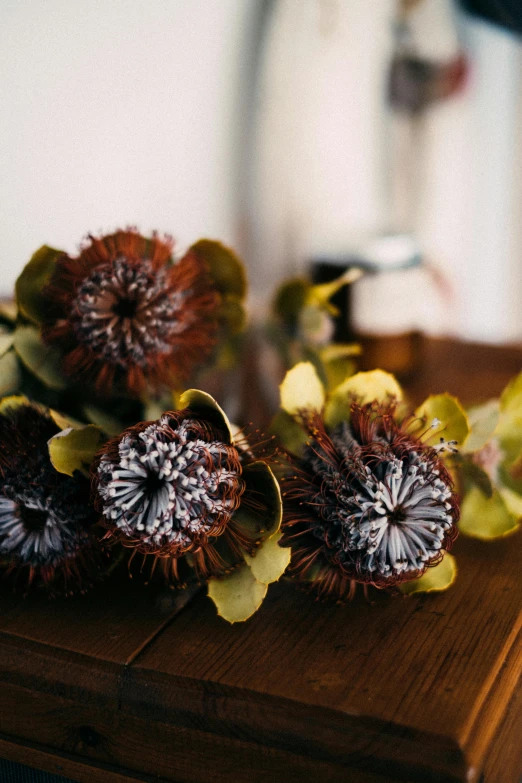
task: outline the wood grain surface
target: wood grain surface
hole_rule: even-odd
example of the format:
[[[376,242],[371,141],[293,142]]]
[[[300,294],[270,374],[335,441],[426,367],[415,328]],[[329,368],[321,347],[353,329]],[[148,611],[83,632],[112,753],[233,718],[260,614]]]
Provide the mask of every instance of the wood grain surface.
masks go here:
[[[348,606],[318,604],[286,582],[271,587],[262,610],[247,623],[230,626],[218,617],[205,595],[150,592],[120,578],[85,597],[58,601],[0,596],[0,756],[69,776],[74,780],[113,783],[159,780],[174,783],[298,783],[309,781],[369,783],[459,781],[494,783],[518,783],[522,774],[522,709],[521,580],[522,535],[515,535],[489,544],[460,537],[455,548],[459,569],[456,585],[445,594],[396,599],[375,591],[369,604],[361,594]],[[430,341],[434,366],[445,368],[448,382],[430,389],[429,367],[411,388],[415,398],[446,389],[475,402],[497,393],[522,364],[521,350],[456,345],[446,341]]]

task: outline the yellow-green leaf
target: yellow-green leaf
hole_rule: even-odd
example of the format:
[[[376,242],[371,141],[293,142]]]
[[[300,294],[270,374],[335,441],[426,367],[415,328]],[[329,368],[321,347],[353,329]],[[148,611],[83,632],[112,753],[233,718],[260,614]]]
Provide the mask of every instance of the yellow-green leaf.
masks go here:
[[[21,384],[21,371],[18,358],[14,350],[9,351],[0,358],[0,397],[11,394],[19,389]]]
[[[518,417],[522,417],[522,372],[521,372],[509,382],[501,394],[500,403],[501,412],[513,415]]]
[[[308,436],[298,422],[284,410],[280,410],[273,419],[269,429],[269,433],[275,435],[278,440],[285,449],[293,454],[300,456],[308,439]]]
[[[191,246],[188,252],[193,254],[202,259],[208,264],[211,275],[219,291],[226,297],[230,296],[240,299],[245,297],[247,289],[247,280],[244,265],[233,251],[218,241],[203,239]]]
[[[103,410],[95,406],[89,405],[85,405],[82,409],[83,413],[88,421],[98,426],[106,433],[111,436],[119,435],[124,429],[124,425],[115,417]]]
[[[225,321],[230,334],[234,335],[244,331],[246,324],[246,313],[245,309],[240,301],[235,299],[228,299],[223,302],[220,308],[219,313],[222,320]]]
[[[492,497],[488,499],[478,488],[473,487],[466,494],[461,504],[461,512],[459,528],[464,534],[481,539],[491,539],[507,535],[515,531],[518,527],[518,515],[513,514],[509,509],[502,494],[498,490],[494,491]]]
[[[49,414],[53,420],[61,430],[65,430],[71,428],[75,429],[82,428],[86,425],[75,418],[68,417],[57,411],[53,409],[49,409]]]
[[[500,410],[499,400],[493,399],[481,405],[475,406],[467,411],[470,433],[464,445],[463,450],[468,453],[474,452],[480,450],[492,437],[499,422]]]
[[[445,393],[437,395],[432,395],[415,411],[415,416],[424,421],[427,427],[436,422],[432,429],[432,434],[424,440],[430,444],[436,444],[443,438],[447,441],[456,441],[460,447],[464,444],[469,434],[470,429],[466,413],[457,398],[449,394]]]
[[[311,362],[301,362],[288,371],[280,387],[281,399],[281,407],[293,417],[304,411],[321,411],[324,405],[325,397],[324,388]]]
[[[255,537],[271,535],[279,530],[282,517],[282,502],[280,486],[270,467],[262,461],[256,461],[244,467],[242,477],[246,485],[241,504],[233,516],[233,521]]]
[[[179,401],[179,409],[188,408],[196,413],[200,413],[210,420],[214,422],[227,433],[229,437],[228,442],[232,442],[232,434],[231,425],[227,416],[223,410],[211,395],[203,391],[196,389],[189,389],[181,394]]]
[[[0,357],[2,356],[12,347],[14,339],[14,332],[0,329]]]
[[[38,325],[45,317],[48,307],[48,300],[43,294],[43,289],[48,282],[55,267],[56,262],[63,252],[44,245],[35,253],[27,264],[18,278],[15,287],[17,304],[21,314]]]
[[[208,585],[208,594],[215,604],[219,615],[230,623],[241,622],[246,620],[258,610],[267,592],[267,585],[258,581],[254,576],[249,566],[245,564],[222,579],[210,579]]]
[[[10,410],[14,410],[19,407],[30,404],[28,398],[23,395],[13,395],[11,396],[3,397],[0,401],[0,413],[4,414]]]
[[[498,490],[508,510],[515,518],[519,522],[522,518],[522,496],[517,492],[505,486],[501,486]]]
[[[338,309],[331,305],[330,300],[341,288],[356,281],[363,275],[363,270],[356,268],[352,268],[347,270],[341,275],[333,281],[327,283],[312,285],[307,292],[306,299],[306,304],[313,305],[317,305],[327,310],[333,315],[338,315]]]
[[[311,286],[310,282],[305,278],[294,278],[284,282],[277,291],[274,299],[273,308],[274,313],[288,325],[294,324],[297,319],[299,314],[305,303],[308,290]]]
[[[403,583],[400,587],[401,592],[406,595],[411,595],[417,593],[443,591],[449,588],[455,582],[457,575],[456,559],[451,555],[446,553],[442,561],[437,565],[428,569],[423,576],[418,579]]]
[[[363,405],[374,401],[385,402],[391,399],[402,400],[403,396],[402,389],[393,375],[378,369],[367,372],[360,372],[350,377],[333,390],[326,405],[325,414],[325,421],[329,427],[333,427],[349,417],[350,405],[353,399]]]
[[[276,532],[263,541],[253,557],[245,553],[245,560],[250,567],[254,576],[260,582],[268,584],[278,580],[282,575],[286,569],[291,559],[291,549],[288,547],[281,547],[278,543],[282,536],[282,533]]]
[[[62,357],[58,350],[44,344],[37,329],[30,326],[19,326],[16,330],[14,336],[14,347],[23,364],[41,381],[52,389],[59,390],[64,389],[68,383],[61,373]]]
[[[58,433],[49,440],[48,445],[51,462],[57,471],[72,476],[77,469],[87,475],[94,457],[105,441],[105,437],[98,426],[90,424],[80,429],[69,428]]]

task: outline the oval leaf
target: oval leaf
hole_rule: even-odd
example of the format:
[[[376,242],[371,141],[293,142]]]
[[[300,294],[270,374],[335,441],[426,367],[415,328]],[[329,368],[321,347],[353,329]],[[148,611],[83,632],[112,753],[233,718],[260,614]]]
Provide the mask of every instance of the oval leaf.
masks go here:
[[[303,411],[322,411],[325,400],[324,389],[315,369],[310,362],[301,362],[288,371],[280,387],[281,401],[281,407],[292,416],[296,416]]]
[[[286,281],[277,290],[272,307],[274,314],[282,320],[286,325],[290,326],[294,325],[302,308],[304,307],[308,291],[311,286],[310,282],[305,278],[294,278]]]
[[[15,287],[17,304],[21,314],[38,325],[42,322],[48,310],[48,298],[43,295],[43,289],[48,282],[55,267],[56,262],[63,252],[44,245],[31,258],[18,278]]]
[[[465,442],[463,450],[468,453],[480,450],[492,437],[499,422],[500,410],[499,400],[493,399],[481,405],[468,409],[467,414],[470,430],[469,435]]]
[[[411,595],[417,593],[443,591],[449,588],[455,582],[457,575],[456,559],[451,555],[446,553],[442,561],[437,565],[428,569],[423,576],[418,579],[400,585],[401,592],[406,595]]]
[[[470,429],[467,416],[458,399],[450,394],[446,394],[432,395],[415,411],[415,416],[425,421],[427,428],[435,421],[440,422],[432,427],[432,433],[429,437],[424,439],[426,443],[434,445],[442,440],[449,441],[456,441],[458,445],[462,446],[468,437]]]
[[[0,413],[5,414],[7,411],[15,409],[22,406],[31,404],[27,397],[23,395],[14,395],[12,396],[7,396],[0,400]]]
[[[280,547],[278,543],[283,533],[277,532],[263,541],[253,557],[245,553],[245,560],[250,567],[255,578],[260,582],[268,584],[278,580],[283,574],[289,564],[291,557],[291,549],[288,547]]]
[[[111,436],[119,435],[124,429],[124,425],[118,419],[107,413],[104,410],[92,405],[86,405],[81,409],[87,421],[98,426],[106,433]],[[147,415],[144,416],[147,420]]]
[[[367,372],[360,372],[350,377],[333,390],[328,401],[325,412],[325,420],[328,426],[332,428],[349,417],[349,410],[351,402],[354,398],[362,405],[375,401],[380,402],[386,402],[391,399],[402,400],[403,396],[402,390],[394,376],[387,372],[378,369]]]
[[[269,429],[269,433],[275,435],[278,440],[285,449],[295,455],[301,456],[305,445],[308,439],[307,435],[299,423],[284,410],[280,410],[273,419]]]
[[[208,585],[208,594],[215,604],[219,615],[230,623],[241,622],[246,620],[258,610],[267,592],[267,585],[257,581],[248,565],[246,564],[222,579],[210,579]]]
[[[211,421],[215,422],[219,427],[225,430],[229,437],[227,443],[232,443],[232,431],[230,422],[226,414],[211,395],[203,391],[195,389],[190,389],[181,394],[179,401],[179,409],[188,408],[196,413],[200,413]]]
[[[41,381],[50,388],[57,390],[62,390],[67,386],[67,382],[61,373],[60,369],[62,362],[61,354],[56,349],[44,344],[37,329],[30,326],[19,326],[16,330],[14,336],[14,348],[25,366]]]
[[[262,461],[258,461],[244,467],[242,475],[246,485],[241,504],[233,516],[234,522],[245,529],[251,537],[255,537],[271,535],[279,530],[282,517],[282,502],[280,486],[270,467]]]
[[[0,358],[0,396],[4,396],[15,392],[20,388],[22,380],[21,377],[21,370],[18,358],[14,351],[9,351]]]
[[[245,297],[247,289],[247,280],[244,266],[236,254],[229,248],[217,241],[206,239],[202,239],[190,247],[188,252],[196,255],[207,263],[212,277],[219,291],[225,298],[230,297],[241,299]]]
[[[509,509],[500,491],[494,491],[492,497],[488,498],[475,486],[466,495],[461,505],[461,513],[459,525],[460,531],[467,535],[481,539],[491,539],[507,535],[515,531],[518,527],[518,515],[513,514]]]
[[[94,457],[105,441],[104,435],[96,425],[91,424],[79,429],[69,428],[58,433],[49,440],[48,445],[51,462],[57,471],[72,476],[77,469],[87,476]]]

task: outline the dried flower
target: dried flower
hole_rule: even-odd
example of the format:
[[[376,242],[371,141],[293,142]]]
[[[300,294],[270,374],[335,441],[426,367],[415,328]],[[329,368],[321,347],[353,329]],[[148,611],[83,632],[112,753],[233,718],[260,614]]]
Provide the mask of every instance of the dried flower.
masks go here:
[[[351,406],[350,421],[338,425],[329,436],[318,416],[307,423],[311,439],[287,484],[283,522],[284,540],[293,546],[291,570],[305,580],[312,568],[319,566],[322,572],[318,580],[318,591],[342,598],[353,591],[356,581],[380,587],[393,587],[404,581],[419,578],[428,567],[438,563],[457,535],[458,508],[451,479],[436,450],[408,432],[409,420],[401,424],[396,423],[394,407],[371,404],[361,406],[354,402]]]
[[[299,455],[288,453],[289,469],[285,482],[282,545],[293,547],[289,572],[303,582],[311,584],[319,596],[331,596],[341,600],[353,595],[357,583],[391,589],[407,581],[419,579],[428,568],[439,563],[457,535],[459,511],[451,477],[441,458],[441,453],[454,451],[456,442],[437,435],[438,444],[429,444],[442,425],[440,420],[432,416],[429,425],[423,412],[400,419],[397,412],[400,390],[394,378],[381,371],[359,374],[345,381],[326,400],[322,386],[311,365],[304,363],[289,372],[281,388],[284,410],[298,420],[304,436]],[[443,395],[441,399],[431,398],[425,404],[428,415],[434,404],[442,408],[450,406],[458,427],[463,426],[457,402]]]
[[[22,398],[7,398],[2,405],[0,416],[0,471],[2,478],[0,494],[0,567],[3,578],[8,578],[23,587],[43,586],[52,593],[70,593],[84,590],[97,574],[101,564],[101,553],[91,533],[91,527],[97,517],[89,501],[89,482],[80,474],[66,476],[56,471],[50,461],[47,443],[60,429],[46,412]]]
[[[95,501],[107,530],[107,539],[121,543],[135,554],[152,555],[153,569],[159,570],[164,580],[173,585],[183,584],[193,574],[201,581],[225,575],[245,561],[245,555],[253,555],[262,540],[271,529],[274,519],[279,520],[279,507],[269,495],[265,498],[254,480],[259,471],[274,491],[274,479],[267,465],[254,459],[252,451],[244,451],[233,442],[226,418],[210,396],[193,389],[182,397],[189,407],[163,414],[157,421],[141,423],[125,430],[122,435],[111,440],[99,453],[92,470]]]
[[[131,229],[96,238],[92,237],[76,259],[63,254],[57,259],[44,291],[50,316],[44,321],[42,335],[45,342],[59,349],[63,356],[62,372],[77,382],[93,381],[99,394],[110,394],[114,386],[136,397],[149,387],[156,391],[180,383],[208,358],[215,344],[218,325],[217,317],[220,295],[213,284],[206,263],[194,253],[189,252],[177,263],[172,262],[172,242],[170,238],[160,239],[156,234],[148,240]]]

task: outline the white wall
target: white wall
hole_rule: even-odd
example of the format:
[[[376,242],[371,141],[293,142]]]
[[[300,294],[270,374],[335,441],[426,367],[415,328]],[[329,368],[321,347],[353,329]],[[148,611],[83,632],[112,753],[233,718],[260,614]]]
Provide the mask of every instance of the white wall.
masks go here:
[[[0,295],[9,294],[17,274],[35,249],[45,242],[73,253],[84,235],[135,223],[144,233],[154,229],[173,233],[182,246],[204,235],[236,241],[236,209],[233,197],[238,117],[238,99],[246,29],[256,0],[27,0],[2,0],[0,7]]]

